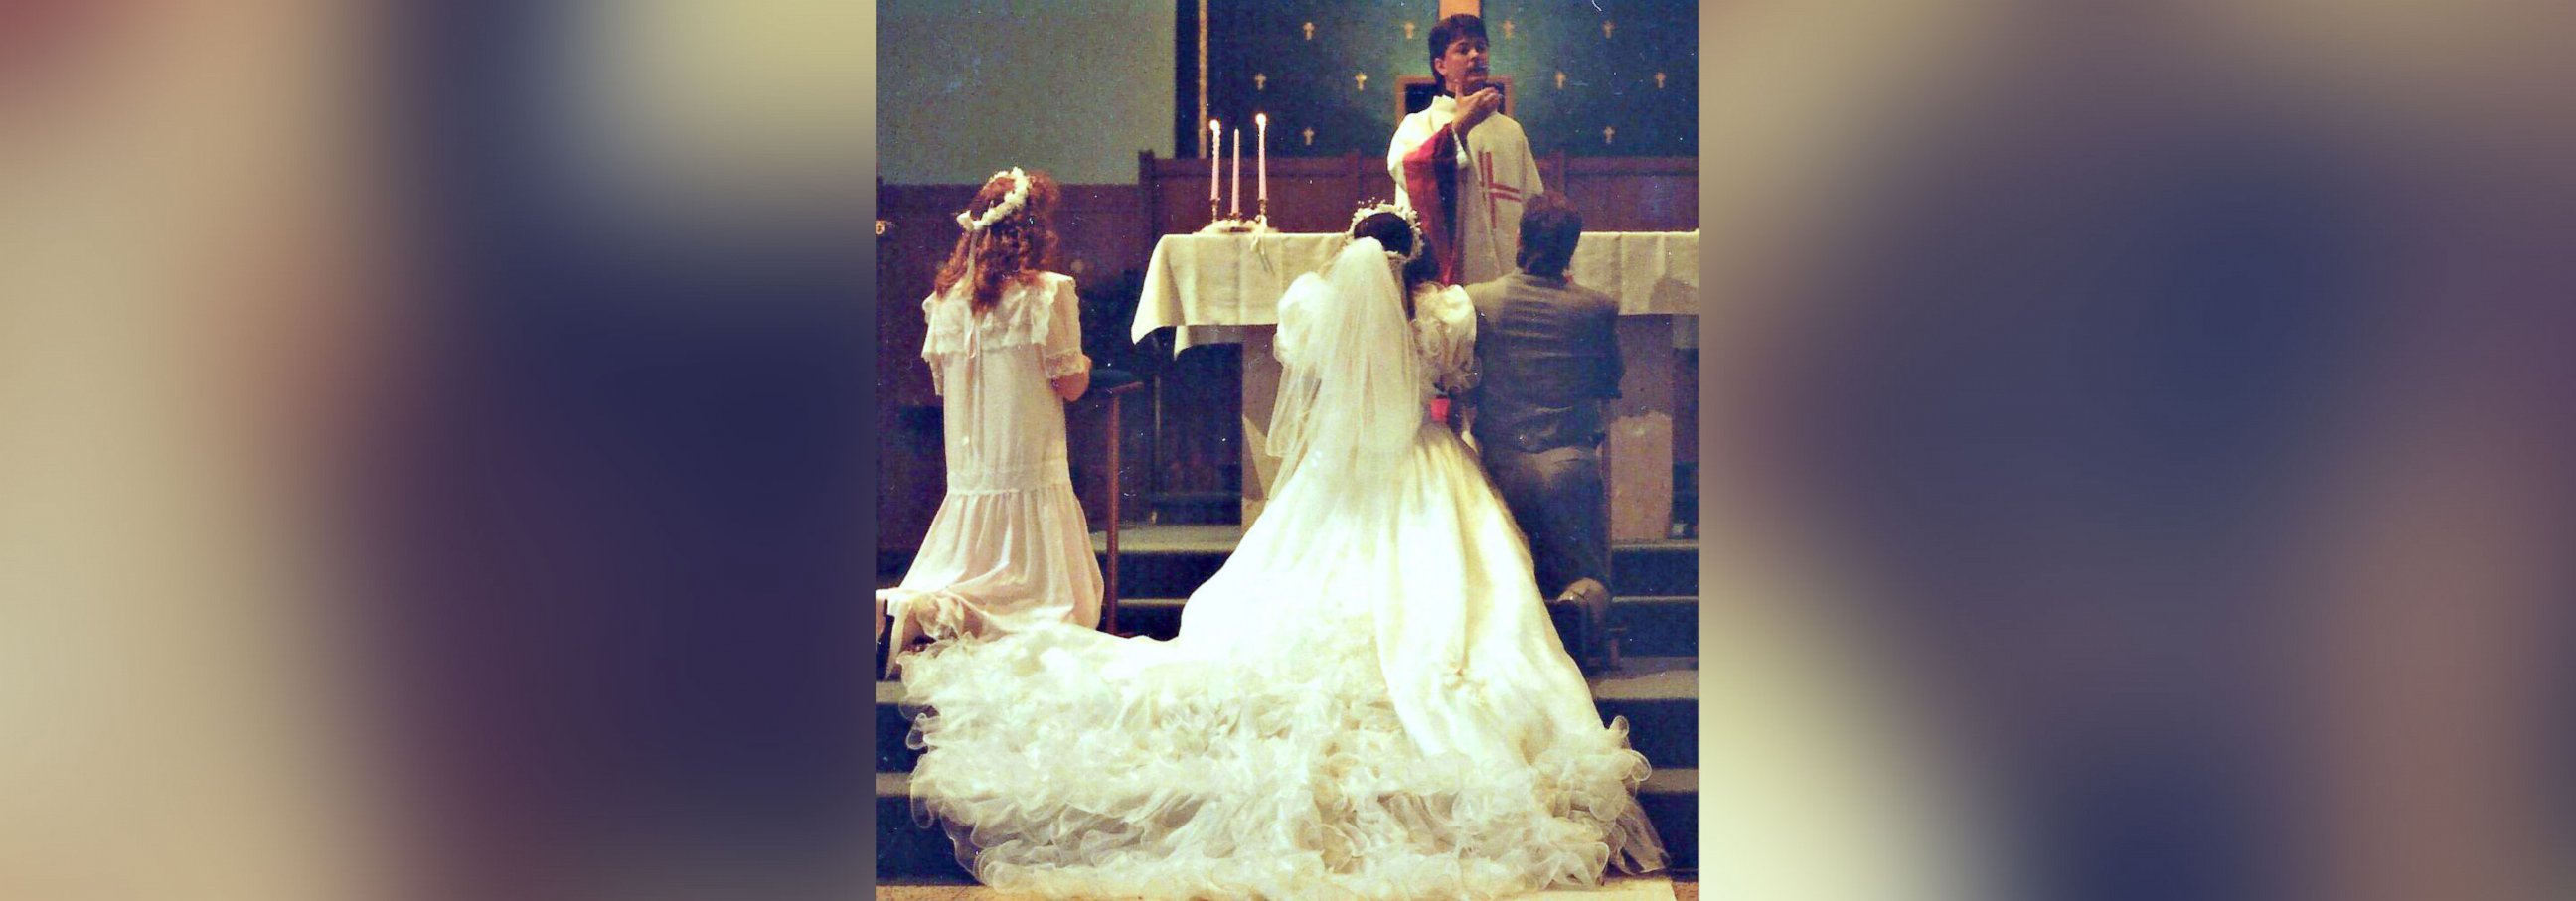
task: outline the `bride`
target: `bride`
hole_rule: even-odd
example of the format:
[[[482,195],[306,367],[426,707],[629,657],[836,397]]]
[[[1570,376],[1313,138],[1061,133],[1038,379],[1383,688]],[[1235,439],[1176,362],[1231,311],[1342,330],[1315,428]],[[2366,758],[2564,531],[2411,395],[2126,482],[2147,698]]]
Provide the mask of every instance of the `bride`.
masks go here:
[[[1268,443],[1282,461],[1274,496],[1222,569],[1189,598],[1174,640],[1123,639],[1068,624],[932,645],[904,662],[905,706],[920,711],[912,742],[924,751],[910,783],[918,814],[943,819],[966,865],[988,886],[1053,896],[1464,899],[1599,882],[1610,867],[1633,873],[1661,868],[1665,852],[1633,795],[1649,767],[1627,744],[1624,720],[1603,727],[1585,682],[1548,620],[1523,539],[1464,444],[1425,410],[1434,383],[1457,388],[1472,379],[1474,313],[1462,291],[1423,283],[1422,236],[1409,210],[1380,204],[1355,213],[1350,241],[1322,271],[1299,278],[1280,301],[1277,350],[1284,372]]]

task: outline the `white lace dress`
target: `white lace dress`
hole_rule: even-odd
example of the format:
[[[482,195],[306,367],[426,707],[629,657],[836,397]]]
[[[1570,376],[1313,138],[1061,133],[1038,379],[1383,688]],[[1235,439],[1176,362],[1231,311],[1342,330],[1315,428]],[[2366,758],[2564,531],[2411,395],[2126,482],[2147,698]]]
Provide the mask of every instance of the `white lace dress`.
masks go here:
[[[1036,623],[1068,623],[1088,629],[1098,621],[1103,579],[1069,475],[1064,404],[1051,388],[1050,380],[1079,372],[1087,363],[1080,350],[1078,299],[1072,278],[1054,273],[1040,273],[1006,287],[995,307],[978,317],[972,310],[967,280],[923,301],[929,327],[923,350],[943,405],[947,489],[917,556],[898,588],[876,592],[882,614],[891,618],[889,641],[900,650],[918,635],[942,638],[1026,628]]]
[[[1598,884],[1608,868],[1659,869],[1665,854],[1632,794],[1649,768],[1627,745],[1624,721],[1604,727],[1586,685],[1547,618],[1522,538],[1459,438],[1423,412],[1432,379],[1460,376],[1472,359],[1473,309],[1455,288],[1421,294],[1409,325],[1396,305],[1393,276],[1374,241],[1361,240],[1321,276],[1304,276],[1282,301],[1283,391],[1315,390],[1281,402],[1306,418],[1275,497],[1222,569],[1188,599],[1175,640],[1123,639],[1073,627],[1043,627],[933,647],[906,663],[906,704],[921,710],[912,742],[924,751],[910,783],[918,814],[945,821],[964,861],[988,886],[1057,897],[1454,899],[1493,897],[1551,886]]]

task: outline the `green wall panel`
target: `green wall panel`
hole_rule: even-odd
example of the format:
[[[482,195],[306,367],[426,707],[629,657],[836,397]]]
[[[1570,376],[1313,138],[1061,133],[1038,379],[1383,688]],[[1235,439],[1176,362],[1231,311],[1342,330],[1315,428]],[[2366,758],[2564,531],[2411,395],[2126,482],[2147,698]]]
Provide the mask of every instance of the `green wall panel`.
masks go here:
[[[1399,118],[1402,78],[1429,76],[1428,31],[1437,20],[1437,0],[1240,0],[1208,4],[1208,112],[1232,126],[1264,111],[1271,117],[1271,153],[1284,157],[1382,154]],[[1522,2],[1484,3],[1496,75],[1512,80],[1515,118],[1524,125],[1536,153],[1585,156],[1694,156],[1697,152],[1697,4],[1671,2]],[[1175,145],[1185,156],[1197,148],[1196,1],[1179,0],[1178,67],[1183,94],[1175,100]]]
[[[893,184],[972,184],[1009,164],[1046,169],[1067,183],[1134,183],[1138,150],[1193,155],[1197,144],[1171,145],[1174,11],[1168,0],[878,0],[877,46],[878,173]]]
[[[1698,13],[1697,4],[1613,2],[1542,2],[1504,0],[1484,4],[1489,34],[1495,44],[1494,71],[1521,86],[1517,114],[1538,154],[1562,152],[1579,156],[1695,156],[1698,151]],[[1554,78],[1560,70],[1567,76],[1561,89]],[[1511,37],[1504,37],[1503,22],[1512,22]],[[1606,142],[1603,129],[1616,129]]]

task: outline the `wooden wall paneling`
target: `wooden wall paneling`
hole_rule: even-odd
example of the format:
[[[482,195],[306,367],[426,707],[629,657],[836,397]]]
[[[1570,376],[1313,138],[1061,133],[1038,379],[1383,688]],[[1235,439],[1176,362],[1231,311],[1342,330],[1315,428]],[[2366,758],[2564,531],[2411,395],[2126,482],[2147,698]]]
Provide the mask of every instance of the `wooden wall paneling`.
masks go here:
[[[1601,158],[1567,160],[1568,197],[1585,217],[1587,231],[1688,231],[1698,229],[1698,180],[1695,160]]]
[[[939,406],[898,406],[880,402],[876,409],[880,449],[878,466],[879,486],[877,501],[878,550],[910,550],[918,548],[945,492],[944,443]]]
[[[1139,214],[1135,223],[1140,241],[1150,250],[1165,232],[1157,213],[1163,206],[1162,192],[1164,187],[1155,175],[1156,157],[1150,150],[1139,150],[1138,155],[1138,177],[1132,193]]]
[[[914,407],[938,403],[926,367],[919,362],[919,355],[926,329],[920,306],[959,232],[952,218],[972,195],[973,188],[962,186],[886,186],[880,190],[879,217],[890,222],[888,234],[879,239],[878,334],[877,345],[881,361],[911,360],[911,366],[887,365],[880,373],[880,402]]]
[[[907,552],[918,547],[945,490],[941,409],[920,350],[927,329],[920,306],[956,235],[956,224],[947,218],[971,196],[972,188],[954,187],[944,193],[958,205],[937,218],[928,213],[942,202],[942,191],[902,186],[881,186],[879,216],[890,223],[888,233],[879,238],[877,421],[880,435],[878,517],[878,550]]]
[[[1348,210],[1364,200],[1379,199],[1392,200],[1395,196],[1396,182],[1389,170],[1382,154],[1355,154],[1354,162],[1358,191],[1345,198],[1344,212],[1332,230],[1339,231],[1348,228]]]
[[[1595,231],[1688,231],[1698,228],[1696,158],[1588,158],[1556,154],[1541,158],[1541,174],[1551,188],[1566,193],[1586,218],[1587,229]],[[1335,158],[1273,158],[1270,163],[1273,227],[1290,232],[1334,232],[1347,227],[1350,210],[1364,200],[1393,198],[1395,185],[1379,155],[1354,153]],[[1206,162],[1199,159],[1162,159],[1140,156],[1140,195],[1156,207],[1147,215],[1155,224],[1154,236],[1194,232],[1206,224]],[[1247,191],[1253,190],[1254,175],[1246,173]],[[1150,255],[1151,241],[1141,249]]]
[[[1152,249],[1152,240],[1143,232],[1143,209],[1137,205],[1135,187],[1123,185],[1067,185],[1054,222],[1059,239],[1058,270],[1072,276],[1083,286],[1112,284],[1129,269],[1142,273]]]

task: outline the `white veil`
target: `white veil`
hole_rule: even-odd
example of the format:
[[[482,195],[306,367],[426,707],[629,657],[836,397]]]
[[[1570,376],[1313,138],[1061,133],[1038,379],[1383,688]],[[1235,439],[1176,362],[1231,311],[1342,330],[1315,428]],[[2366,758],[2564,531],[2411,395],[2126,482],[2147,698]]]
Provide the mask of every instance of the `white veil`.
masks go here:
[[[1374,237],[1350,241],[1321,271],[1300,276],[1281,297],[1275,354],[1284,367],[1268,436],[1267,452],[1280,458],[1278,484],[1284,488],[1299,470],[1364,474],[1390,471],[1397,457],[1406,452],[1424,419],[1429,390],[1413,347],[1411,325],[1404,312],[1395,262]]]

